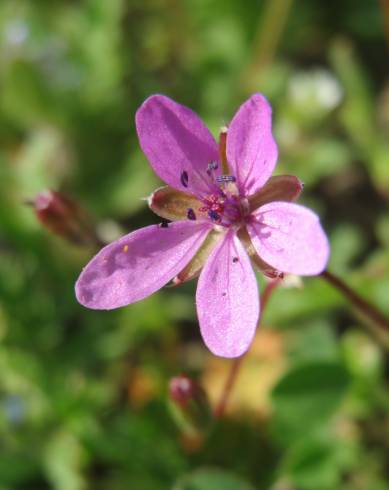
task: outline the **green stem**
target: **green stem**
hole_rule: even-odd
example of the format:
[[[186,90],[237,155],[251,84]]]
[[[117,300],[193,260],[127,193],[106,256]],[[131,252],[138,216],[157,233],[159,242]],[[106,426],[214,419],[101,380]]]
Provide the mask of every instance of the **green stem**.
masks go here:
[[[241,79],[241,86],[249,93],[257,87],[260,76],[266,68],[273,60],[278,44],[283,33],[293,0],[268,0],[263,15],[260,20],[253,44],[251,59],[243,73]]]

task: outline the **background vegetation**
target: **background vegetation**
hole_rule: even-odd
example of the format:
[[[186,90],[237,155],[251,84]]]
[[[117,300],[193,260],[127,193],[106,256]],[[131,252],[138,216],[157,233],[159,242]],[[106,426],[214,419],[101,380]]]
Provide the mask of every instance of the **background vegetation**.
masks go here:
[[[274,128],[281,152],[278,173],[296,174],[307,184],[301,201],[319,211],[332,243],[331,269],[389,314],[389,106],[388,45],[385,41],[383,10],[387,0],[267,0],[108,0],[1,0],[0,11],[0,490],[166,490],[388,490],[389,411],[387,337],[371,327],[366,329],[337,292],[319,278],[304,280],[303,287],[279,288],[270,301],[260,330],[244,364],[223,420],[206,429],[202,441],[185,438],[171,415],[166,396],[169,378],[183,371],[201,381],[214,405],[219,396],[231,362],[212,357],[201,341],[194,308],[194,283],[160,292],[140,303],[112,312],[88,311],[76,303],[73,290],[75,279],[95,249],[72,245],[45,230],[24,202],[46,188],[60,190],[74,197],[87,208],[106,240],[158,220],[142,201],[158,184],[137,144],[133,113],[150,93],[164,93],[196,110],[214,132],[229,120],[240,103],[254,91],[264,92],[274,105]]]

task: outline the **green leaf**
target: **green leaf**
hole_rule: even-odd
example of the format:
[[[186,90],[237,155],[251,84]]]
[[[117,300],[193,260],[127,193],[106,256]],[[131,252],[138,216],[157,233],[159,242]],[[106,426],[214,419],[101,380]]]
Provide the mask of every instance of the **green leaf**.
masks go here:
[[[315,320],[311,319],[305,322],[299,322],[298,327],[289,332],[287,343],[287,348],[289,357],[295,365],[308,362],[327,361],[336,361],[339,354],[339,343],[336,337],[333,329],[331,323],[321,319]]]
[[[358,453],[353,441],[343,440],[334,438],[333,435],[326,434],[312,439],[306,439],[300,443],[294,444],[287,452],[284,460],[281,466],[281,473],[283,477],[288,479],[298,488],[304,490],[334,489],[339,487],[342,475],[350,469],[355,463],[358,457]]]
[[[210,468],[203,468],[185,476],[174,485],[173,490],[254,490],[254,487],[240,478],[229,472],[222,470]]]
[[[288,443],[292,440],[303,438],[326,424],[335,412],[346,393],[349,383],[349,375],[345,368],[339,363],[322,361],[307,363],[291,370],[284,376],[274,388],[272,396],[274,408],[273,424],[276,437],[282,442]]]
[[[85,455],[83,448],[75,437],[71,433],[63,431],[59,431],[49,439],[44,456],[44,467],[47,478],[57,490],[81,490],[85,488],[85,483],[81,471]]]

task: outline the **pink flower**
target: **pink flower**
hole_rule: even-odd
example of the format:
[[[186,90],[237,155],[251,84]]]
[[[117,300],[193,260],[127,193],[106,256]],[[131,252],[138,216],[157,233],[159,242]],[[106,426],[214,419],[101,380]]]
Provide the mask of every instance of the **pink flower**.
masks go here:
[[[155,172],[168,186],[157,189],[149,199],[149,205],[158,215],[174,222],[148,226],[125,236],[102,249],[83,270],[76,284],[76,294],[80,304],[95,309],[112,309],[133,303],[150,295],[172,280],[177,284],[199,275],[196,300],[201,333],[207,346],[214,354],[225,357],[238,357],[247,350],[254,336],[260,312],[259,294],[252,263],[266,274],[275,277],[287,273],[299,275],[317,275],[325,269],[329,254],[329,245],[316,214],[305,207],[292,203],[302,191],[302,183],[293,176],[271,177],[277,158],[277,147],[271,132],[271,106],[261,94],[255,94],[241,106],[228,127],[221,135],[219,148],[210,132],[194,112],[162,95],[154,95],[147,99],[137,112],[136,123],[140,144]]]

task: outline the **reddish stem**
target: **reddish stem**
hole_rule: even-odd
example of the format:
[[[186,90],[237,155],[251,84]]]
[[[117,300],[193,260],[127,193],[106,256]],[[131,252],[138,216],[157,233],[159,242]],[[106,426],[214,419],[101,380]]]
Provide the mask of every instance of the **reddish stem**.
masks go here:
[[[325,280],[343,294],[346,299],[368,320],[383,329],[389,331],[389,319],[373,305],[367,301],[352,289],[341,279],[332,273],[326,270],[321,275]]]
[[[216,418],[221,418],[224,414],[227,403],[236,380],[242,363],[245,358],[245,353],[240,357],[234,359],[232,363],[222,392],[219,400],[215,408],[214,414]]]
[[[216,418],[220,418],[224,415],[227,404],[236,381],[243,361],[246,357],[247,352],[239,357],[233,360],[223,389],[219,400],[214,410],[214,414]],[[267,284],[264,290],[263,294],[261,298],[261,314],[262,314],[275,288],[279,284],[279,279],[275,279]]]
[[[348,301],[368,320],[383,329],[389,331],[389,319],[374,306],[363,298],[346,284],[344,281],[332,273],[326,270],[321,275],[321,277],[343,294]],[[216,406],[214,413],[216,418],[220,418],[224,415],[226,407],[234,385],[237,379],[243,361],[246,357],[246,353],[233,361],[224,386],[220,399]],[[277,279],[268,283],[263,293],[261,300],[261,307],[262,313],[280,279]]]
[[[384,33],[388,47],[389,47],[389,0],[380,0],[381,9],[383,18],[383,27]]]

